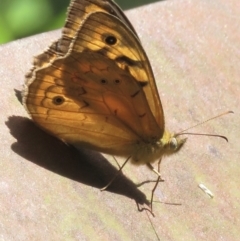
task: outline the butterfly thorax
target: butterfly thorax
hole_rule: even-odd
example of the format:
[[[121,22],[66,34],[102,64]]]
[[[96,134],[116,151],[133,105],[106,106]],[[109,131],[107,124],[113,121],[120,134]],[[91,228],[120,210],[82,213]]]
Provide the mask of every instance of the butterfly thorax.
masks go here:
[[[138,143],[138,144],[132,156],[131,160],[133,164],[139,165],[143,164],[152,163],[159,160],[163,156],[172,154],[180,150],[186,140],[186,138],[180,138],[174,134],[169,132],[165,131],[163,136],[161,139],[157,140],[158,141],[154,140],[151,142],[145,143]]]

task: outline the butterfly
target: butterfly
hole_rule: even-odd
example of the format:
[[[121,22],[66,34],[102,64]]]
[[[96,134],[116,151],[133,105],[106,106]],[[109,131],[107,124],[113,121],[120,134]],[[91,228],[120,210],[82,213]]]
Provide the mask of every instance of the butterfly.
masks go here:
[[[72,0],[68,12],[68,16],[62,32],[62,37],[51,45],[48,50],[36,57],[33,68],[26,76],[26,81],[22,93],[24,106],[33,120],[39,127],[63,141],[76,147],[86,148],[116,156],[124,157],[136,165],[145,165],[156,173],[161,180],[160,171],[153,168],[152,163],[161,160],[162,156],[177,152],[183,145],[187,139],[182,139],[176,134],[167,131],[165,127],[163,110],[150,63],[137,34],[130,22],[116,3],[110,0]]]

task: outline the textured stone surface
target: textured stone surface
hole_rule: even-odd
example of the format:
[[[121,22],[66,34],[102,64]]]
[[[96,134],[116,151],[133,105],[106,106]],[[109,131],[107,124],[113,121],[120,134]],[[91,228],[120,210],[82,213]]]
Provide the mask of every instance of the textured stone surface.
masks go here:
[[[205,1],[195,1],[180,0],[161,2],[126,12],[138,32],[153,68],[164,108],[167,128],[177,132],[215,115],[227,110],[234,110],[235,114],[212,121],[192,130],[196,132],[222,134],[228,137],[229,143],[217,138],[193,136],[189,136],[185,147],[176,155],[164,159],[162,163],[162,172],[165,182],[160,184],[155,196],[156,201],[182,204],[176,205],[154,203],[154,212],[156,217],[151,219],[160,240],[239,240],[240,212],[240,193],[239,144],[236,139],[240,136],[239,122],[240,84],[240,27],[239,10],[240,4],[238,0],[225,1],[221,0]],[[110,191],[100,192],[98,188],[104,186],[116,171],[112,158],[84,150],[78,152],[38,129],[28,118],[26,111],[16,98],[14,89],[21,90],[25,74],[31,66],[32,56],[39,54],[54,40],[60,36],[58,31],[35,36],[0,46],[1,108],[0,123],[1,138],[0,161],[0,240],[7,240],[129,240],[157,240],[157,239],[145,212],[138,212],[134,199],[141,203],[145,203],[150,194],[153,183],[143,185],[138,189],[133,185],[149,179],[155,179],[155,175],[145,167],[126,166],[124,170],[126,177],[119,178],[111,187]],[[214,199],[210,198],[197,187],[199,183],[205,184],[214,194]]]

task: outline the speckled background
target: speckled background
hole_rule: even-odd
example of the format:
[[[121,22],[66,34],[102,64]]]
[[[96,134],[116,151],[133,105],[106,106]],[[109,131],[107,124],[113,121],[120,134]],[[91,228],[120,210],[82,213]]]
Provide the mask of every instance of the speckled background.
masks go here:
[[[225,1],[221,0],[203,1],[178,0],[161,2],[129,11],[127,15],[137,30],[151,62],[164,108],[167,128],[172,131],[179,131],[226,110],[233,110],[236,114],[231,114],[207,123],[192,130],[196,132],[221,134],[228,137],[228,143],[218,138],[190,136],[184,148],[175,155],[164,159],[162,163],[162,172],[165,182],[160,184],[155,195],[155,201],[182,204],[176,205],[154,203],[155,218],[151,218],[154,228],[160,239],[164,241],[197,240],[239,240],[240,232],[240,191],[239,144],[237,140],[240,135],[240,117],[239,113],[240,99],[240,19],[239,14],[240,4],[238,0]],[[111,157],[83,150],[79,151],[67,146],[40,130],[29,120],[26,112],[16,97],[14,89],[21,90],[24,80],[24,74],[31,68],[32,57],[42,52],[51,42],[59,37],[60,31],[55,31],[16,41],[0,47],[0,79],[1,83],[0,122],[1,143],[0,156],[0,240],[8,241],[59,240],[158,240],[145,212],[138,212],[135,201],[144,204],[149,197],[153,183],[145,184],[138,188],[133,184],[154,179],[155,175],[145,167],[126,166],[123,177],[119,178],[111,187],[109,191],[100,192],[99,188],[105,185],[116,172],[115,164]],[[200,182],[205,185],[214,193],[214,198],[210,199],[198,186]]]

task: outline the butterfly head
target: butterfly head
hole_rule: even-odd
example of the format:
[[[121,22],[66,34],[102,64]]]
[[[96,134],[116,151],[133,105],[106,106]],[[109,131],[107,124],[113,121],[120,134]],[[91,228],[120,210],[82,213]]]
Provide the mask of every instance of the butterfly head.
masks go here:
[[[153,140],[148,142],[149,143],[142,142],[138,143],[138,145],[134,148],[134,152],[131,154],[132,158],[131,159],[133,163],[137,165],[141,164],[152,163],[156,161],[157,160],[161,159],[162,156],[166,155],[170,155],[180,150],[183,145],[186,141],[187,138],[181,138],[176,134],[172,134],[168,132],[165,131],[163,136],[159,139],[158,140],[154,138]]]
[[[170,154],[179,151],[185,142],[186,142],[187,138],[180,138],[177,134],[173,134],[166,132],[165,133],[162,139],[161,140],[162,144],[164,148],[165,154]]]

